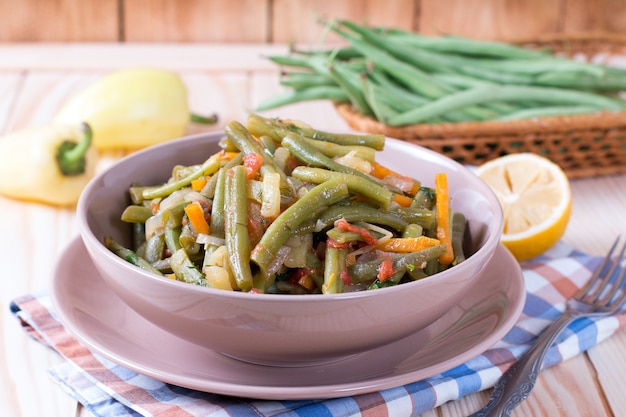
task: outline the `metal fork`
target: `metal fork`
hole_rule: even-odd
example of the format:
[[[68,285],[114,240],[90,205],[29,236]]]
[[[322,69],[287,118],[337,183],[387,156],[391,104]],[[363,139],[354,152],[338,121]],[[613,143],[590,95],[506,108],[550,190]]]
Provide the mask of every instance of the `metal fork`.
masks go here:
[[[610,267],[611,259],[620,238],[618,237],[613,244],[609,252],[594,272],[590,279],[566,304],[566,310],[562,315],[542,332],[537,341],[517,362],[508,369],[496,383],[491,397],[485,407],[469,417],[496,417],[509,416],[514,408],[527,398],[534,386],[542,366],[545,354],[556,338],[564,328],[577,319],[583,317],[612,315],[619,309],[626,299],[626,288],[625,281],[626,267],[622,267],[619,276],[613,277],[624,258],[626,243],[622,246],[620,253]]]

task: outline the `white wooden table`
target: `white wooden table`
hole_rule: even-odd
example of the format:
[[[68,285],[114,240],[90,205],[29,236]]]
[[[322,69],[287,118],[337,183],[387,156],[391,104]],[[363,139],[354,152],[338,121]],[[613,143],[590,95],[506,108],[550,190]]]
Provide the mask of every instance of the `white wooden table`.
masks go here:
[[[192,110],[199,113],[219,112],[219,129],[232,120],[244,120],[248,112],[261,100],[280,92],[276,68],[261,56],[273,53],[285,53],[286,48],[281,46],[211,45],[8,44],[0,45],[0,134],[48,123],[61,105],[72,95],[110,70],[133,66],[156,66],[177,71],[188,86]],[[0,197],[0,264],[3,268],[0,284],[0,416],[24,417],[88,415],[81,407],[47,377],[46,369],[61,360],[56,354],[27,337],[8,310],[12,298],[48,287],[52,269],[60,252],[78,233],[73,209],[59,209],[37,204],[18,202]],[[514,416],[626,416],[626,331],[622,332],[579,356],[543,372],[531,396],[514,412]],[[626,235],[626,174],[572,181],[573,214],[563,240],[590,254],[603,254],[616,234]],[[347,126],[327,102],[312,102],[282,108],[264,114],[299,119],[330,130],[346,130]],[[489,396],[488,390],[445,405],[429,412],[424,416],[464,416],[478,409]],[[109,163],[121,155],[107,155],[101,163]]]

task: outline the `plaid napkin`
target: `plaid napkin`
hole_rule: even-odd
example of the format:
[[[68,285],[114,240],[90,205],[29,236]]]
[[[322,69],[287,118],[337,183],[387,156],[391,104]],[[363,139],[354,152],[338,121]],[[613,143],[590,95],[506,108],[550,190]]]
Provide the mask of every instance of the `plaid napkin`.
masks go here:
[[[417,415],[451,400],[491,387],[512,362],[526,351],[540,332],[564,310],[564,303],[589,277],[600,261],[599,257],[586,255],[561,242],[540,257],[522,264],[527,294],[526,303],[522,314],[513,329],[491,349],[461,365],[428,379],[373,393],[326,400],[278,401],[265,401],[223,396],[201,392],[166,384],[124,368],[88,350],[67,333],[55,316],[46,292],[24,296],[12,301],[11,310],[29,335],[60,353],[67,360],[49,370],[51,377],[95,416],[279,416],[292,417],[315,416],[391,415],[396,416]],[[544,366],[551,366],[574,356],[602,341],[626,326],[626,311],[622,310],[618,316],[595,319],[581,319],[571,324],[562,334],[546,356]]]

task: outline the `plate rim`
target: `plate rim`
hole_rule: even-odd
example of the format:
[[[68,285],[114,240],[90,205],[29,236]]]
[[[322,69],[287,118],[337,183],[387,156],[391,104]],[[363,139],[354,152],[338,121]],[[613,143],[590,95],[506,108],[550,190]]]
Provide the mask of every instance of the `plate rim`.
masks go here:
[[[77,236],[65,249],[58,259],[53,274],[50,295],[52,305],[58,319],[67,331],[90,350],[117,364],[143,375],[168,383],[195,390],[217,394],[243,397],[266,400],[288,400],[334,398],[378,391],[425,379],[462,364],[468,360],[485,352],[506,334],[515,324],[523,309],[526,293],[521,267],[503,245],[498,245],[496,252],[484,270],[487,275],[491,262],[503,262],[514,268],[516,273],[509,275],[514,278],[507,295],[507,311],[497,325],[472,346],[456,354],[430,366],[393,375],[332,384],[297,386],[279,386],[252,384],[240,381],[234,382],[212,381],[210,375],[203,375],[203,379],[173,375],[170,371],[165,376],[162,370],[157,369],[158,364],[142,364],[136,360],[125,358],[121,352],[115,352],[100,343],[92,337],[74,321],[61,300],[58,286],[61,272],[75,252],[82,250],[87,253],[81,238]],[[233,362],[232,365],[258,367],[263,365],[250,364],[226,357],[216,352],[210,352]],[[83,262],[88,262],[96,277],[104,281],[87,255]],[[132,314],[137,314],[111,291],[107,296],[116,297],[123,306]],[[182,343],[188,344],[198,349],[206,349],[171,335]],[[408,357],[412,358],[425,348],[422,347]],[[513,300],[509,297],[513,293],[518,293],[519,297]],[[297,370],[298,366],[284,369]],[[159,331],[169,334],[153,325]]]

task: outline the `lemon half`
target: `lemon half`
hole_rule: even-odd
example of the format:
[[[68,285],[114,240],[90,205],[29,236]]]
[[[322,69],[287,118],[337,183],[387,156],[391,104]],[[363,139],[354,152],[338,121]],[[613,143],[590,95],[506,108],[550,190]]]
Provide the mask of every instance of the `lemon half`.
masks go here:
[[[504,216],[504,227],[501,241],[511,252],[518,261],[530,259],[543,253],[557,242],[565,232],[571,214],[571,192],[568,178],[560,167],[546,158],[532,153],[521,153],[503,156],[487,162],[476,169],[476,174],[487,183],[495,193],[501,204]]]

